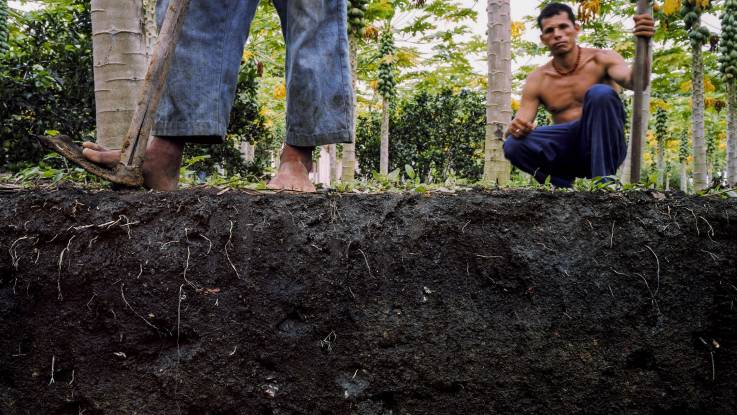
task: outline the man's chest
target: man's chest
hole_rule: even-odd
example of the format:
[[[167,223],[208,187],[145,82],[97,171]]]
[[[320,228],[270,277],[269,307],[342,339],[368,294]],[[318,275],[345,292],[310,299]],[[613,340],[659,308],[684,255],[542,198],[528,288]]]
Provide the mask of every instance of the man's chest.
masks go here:
[[[572,108],[578,108],[582,106],[587,91],[594,85],[600,83],[610,83],[604,70],[600,68],[592,62],[581,68],[575,74],[568,76],[549,76],[544,80],[541,96],[542,102],[550,112],[554,113],[563,112]]]

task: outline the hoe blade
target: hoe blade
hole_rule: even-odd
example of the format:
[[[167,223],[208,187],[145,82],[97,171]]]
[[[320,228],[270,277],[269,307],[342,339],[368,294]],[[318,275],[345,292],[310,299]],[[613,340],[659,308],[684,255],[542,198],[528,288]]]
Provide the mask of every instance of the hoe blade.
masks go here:
[[[97,165],[86,159],[82,154],[82,148],[73,142],[70,137],[62,135],[56,136],[37,136],[37,138],[44,147],[61,155],[70,161],[76,164],[92,174],[117,184],[132,187],[138,187],[143,185],[143,176],[140,167],[131,166],[127,166],[122,163],[113,168],[108,168]]]

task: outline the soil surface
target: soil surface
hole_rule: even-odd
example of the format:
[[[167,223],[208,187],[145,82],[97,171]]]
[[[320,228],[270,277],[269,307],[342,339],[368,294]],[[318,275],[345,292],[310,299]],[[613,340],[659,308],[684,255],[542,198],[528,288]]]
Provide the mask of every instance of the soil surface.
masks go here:
[[[444,194],[314,195],[254,194],[199,190],[168,193],[65,190],[52,192],[28,191],[0,194],[0,414],[543,414],[730,414],[737,408],[737,201],[657,193],[551,193],[532,191]]]

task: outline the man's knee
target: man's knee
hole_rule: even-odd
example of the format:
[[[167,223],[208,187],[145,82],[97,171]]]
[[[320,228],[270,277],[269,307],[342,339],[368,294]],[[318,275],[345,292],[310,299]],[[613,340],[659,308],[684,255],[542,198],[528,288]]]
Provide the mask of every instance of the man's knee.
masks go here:
[[[619,98],[618,94],[611,86],[604,84],[596,84],[591,87],[587,91],[585,99],[588,101],[601,102],[605,102],[614,99],[618,100]]]
[[[503,144],[503,148],[504,154],[507,159],[514,164],[517,159],[518,160],[521,148],[521,140],[515,138],[511,135],[509,135],[506,140]]]

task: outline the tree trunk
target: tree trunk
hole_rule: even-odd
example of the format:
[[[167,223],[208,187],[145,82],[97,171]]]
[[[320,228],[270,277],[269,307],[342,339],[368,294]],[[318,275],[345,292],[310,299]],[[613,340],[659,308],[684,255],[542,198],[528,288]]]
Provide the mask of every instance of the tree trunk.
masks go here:
[[[626,158],[621,168],[621,181],[625,184],[632,184],[632,165],[631,167],[632,159],[632,140],[631,138],[628,146]],[[646,126],[649,124],[650,112],[651,89],[649,85],[643,92],[642,99],[643,101],[641,118],[642,120],[642,125]],[[640,141],[642,143],[646,143],[647,133],[647,127],[640,130],[641,134]],[[642,152],[639,162],[642,163]],[[652,55],[650,55],[650,59],[652,59]]]
[[[511,70],[511,27],[510,4],[509,0],[487,0],[487,15],[488,19],[487,34],[488,82],[487,92],[485,144],[484,161],[484,181],[501,185],[506,185],[510,177],[510,163],[504,158],[503,147],[504,134],[512,117],[511,98],[512,81]]]
[[[347,182],[353,182],[355,179],[356,159],[355,154],[355,140],[354,143],[343,144],[343,156],[342,181]],[[357,112],[357,95],[356,90],[357,68],[357,40],[350,34],[349,39],[350,63],[352,75],[353,97],[354,117],[353,132],[354,141],[355,139]]]
[[[696,47],[692,47],[692,133],[694,165],[693,170],[694,188],[697,192],[708,188],[707,176],[705,134],[704,123],[704,71],[701,46]],[[700,24],[697,22],[696,30]]]
[[[733,80],[727,83],[728,106],[727,143],[727,181],[729,186],[737,186],[737,83]]]
[[[336,144],[330,144],[328,148],[330,159],[330,171],[331,183],[339,179],[338,175],[337,158],[337,151]]]
[[[665,188],[665,161],[664,163],[665,155],[665,137],[657,137],[657,148],[656,152],[657,156],[656,160],[657,176],[657,187],[663,189],[661,188]]]
[[[240,147],[240,151],[242,155],[244,161],[249,162],[253,162],[255,158],[255,145],[251,145],[247,140],[242,140]]]
[[[110,148],[120,148],[127,132],[139,97],[140,88],[146,73],[151,49],[157,34],[155,20],[155,0],[131,0],[127,1],[107,0],[92,0],[91,10],[97,134],[97,143]]]
[[[680,166],[680,190],[685,193],[689,192],[688,191],[688,182],[687,165],[687,161],[683,160],[685,161],[681,161]]]
[[[382,116],[381,131],[380,156],[380,174],[384,175],[388,175],[389,169],[389,102],[387,98],[382,98],[383,104]]]
[[[324,146],[320,146],[320,151],[318,160],[317,175],[317,179],[316,181],[326,187],[329,187],[331,183],[331,174],[330,155],[329,150],[327,145],[322,145]]]

